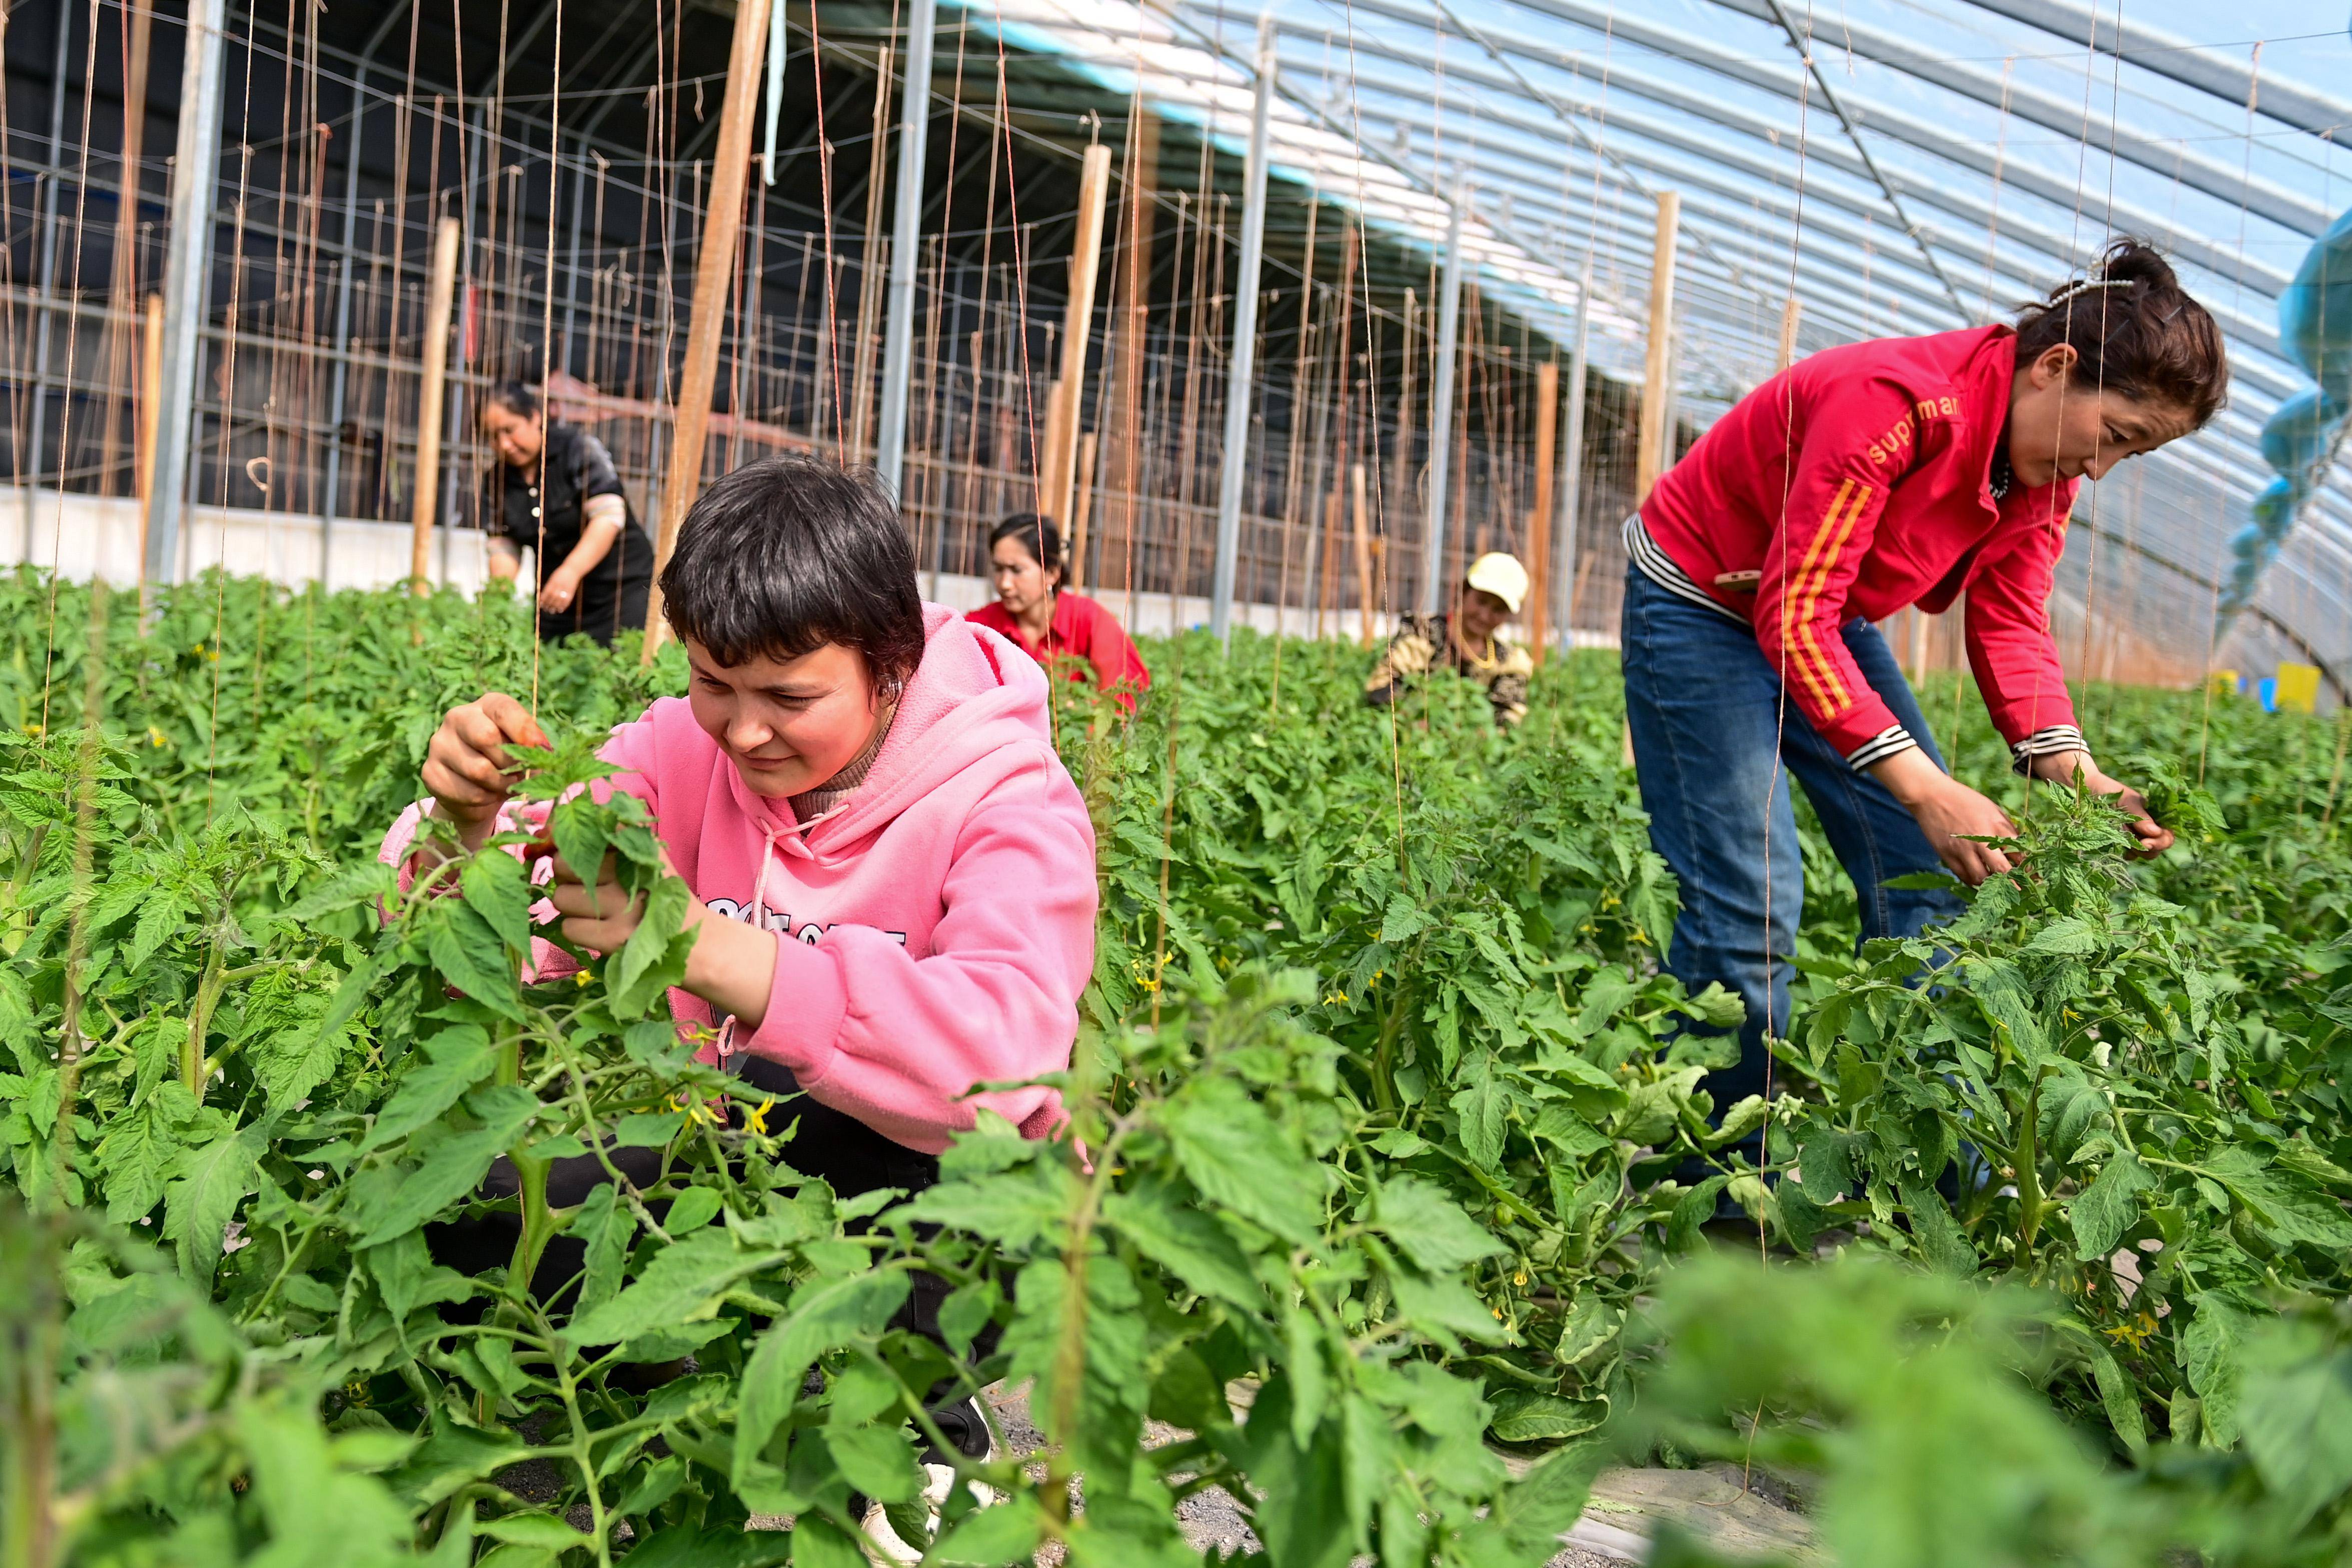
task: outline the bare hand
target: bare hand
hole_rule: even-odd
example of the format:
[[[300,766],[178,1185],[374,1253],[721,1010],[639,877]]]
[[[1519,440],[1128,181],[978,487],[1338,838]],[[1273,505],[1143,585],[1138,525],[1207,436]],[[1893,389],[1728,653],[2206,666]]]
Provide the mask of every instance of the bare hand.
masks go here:
[[[2103,773],[2085,751],[2067,751],[2035,759],[2034,775],[2048,781],[2070,785],[2075,782],[2078,771],[2083,786],[2095,794],[2108,798],[2133,819],[2127,827],[2138,842],[2134,852],[2137,858],[2151,858],[2173,847],[2176,835],[2153,818],[2142,794],[2137,789]]]
[[[549,746],[548,738],[519,702],[503,693],[487,693],[474,702],[449,710],[431,740],[421,779],[435,799],[437,814],[457,825],[474,848],[509,795],[509,781],[520,765],[505,747],[509,743],[538,747]]]
[[[2012,821],[1996,802],[1968,786],[1943,775],[1942,786],[1931,789],[1916,800],[1905,801],[1945,866],[1969,886],[1979,886],[1989,877],[2012,869],[2012,857],[1993,845],[1974,841],[1980,838],[2011,838],[2017,832]]]
[[[2114,803],[2132,816],[2128,828],[2139,843],[2134,852],[2137,858],[2152,858],[2173,847],[2176,841],[2173,831],[2154,819],[2140,791],[2102,774],[2091,785],[2095,792],[2113,798]]]
[[[576,596],[579,585],[577,579],[561,570],[550,575],[539,591],[537,601],[541,609],[551,613],[559,613],[570,609]]]
[[[559,854],[552,861],[552,879],[548,889],[550,900],[563,917],[561,929],[566,938],[593,952],[607,954],[618,951],[635,933],[645,913],[645,899],[629,895],[617,883],[615,857],[608,852],[597,873],[597,882],[592,885]]]
[[[1949,777],[1921,750],[1911,747],[1873,764],[1870,770],[1914,816],[1942,863],[1968,886],[1978,886],[1988,877],[2012,869],[2012,857],[1990,844],[1971,841],[1975,838],[2013,838],[2016,829],[2004,811],[1988,797]]]

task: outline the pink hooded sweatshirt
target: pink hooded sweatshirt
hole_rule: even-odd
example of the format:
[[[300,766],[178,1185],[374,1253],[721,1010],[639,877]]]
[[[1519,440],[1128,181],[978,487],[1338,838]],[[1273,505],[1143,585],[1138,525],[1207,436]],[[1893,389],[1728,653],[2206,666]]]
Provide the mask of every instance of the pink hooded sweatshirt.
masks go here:
[[[681,698],[656,700],[638,721],[615,727],[601,756],[627,770],[612,783],[646,800],[675,867],[695,894],[722,916],[758,923],[780,935],[771,1002],[757,1030],[735,1030],[730,1047],[783,1064],[807,1093],[908,1147],[936,1155],[987,1105],[1037,1138],[1064,1119],[1058,1093],[1041,1086],[966,1094],[976,1082],[1025,1080],[1067,1069],[1076,1038],[1077,1000],[1092,972],[1097,896],[1092,828],[1080,794],[1051,744],[1044,671],[997,634],[927,603],[925,652],[866,779],[842,806],[803,825],[786,800],[755,795]],[[423,801],[388,833],[380,858],[393,865],[405,860]],[[712,1022],[709,1004],[673,989],[673,1010],[683,1024]],[[543,977],[571,967],[568,956],[541,941],[535,957]]]

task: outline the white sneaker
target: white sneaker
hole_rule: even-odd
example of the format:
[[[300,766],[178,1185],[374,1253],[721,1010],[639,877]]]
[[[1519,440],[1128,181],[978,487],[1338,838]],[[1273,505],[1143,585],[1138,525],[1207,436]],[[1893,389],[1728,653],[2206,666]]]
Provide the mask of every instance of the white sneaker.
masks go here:
[[[868,1558],[877,1563],[889,1564],[919,1564],[925,1552],[904,1542],[890,1523],[881,1502],[870,1502],[863,1521]],[[927,1511],[926,1529],[935,1541],[940,1525],[940,1514],[954,1484],[957,1471],[950,1466],[928,1462],[922,1467],[928,1479],[919,1498]],[[994,1490],[976,1481],[967,1481],[966,1490],[980,1507],[989,1507],[998,1500]]]

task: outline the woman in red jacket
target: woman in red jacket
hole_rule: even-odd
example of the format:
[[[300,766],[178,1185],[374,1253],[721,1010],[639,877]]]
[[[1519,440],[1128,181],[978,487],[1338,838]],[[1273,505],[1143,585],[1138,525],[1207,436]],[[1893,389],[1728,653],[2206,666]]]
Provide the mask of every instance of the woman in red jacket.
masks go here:
[[[1682,901],[1667,966],[1693,991],[1718,980],[1748,1002],[1740,1064],[1708,1080],[1718,1111],[1765,1087],[1764,1030],[1786,1034],[1789,974],[1803,892],[1793,809],[1781,768],[1797,775],[1859,896],[1864,937],[1912,935],[1959,907],[1950,892],[1889,889],[1887,880],[1943,865],[1972,886],[2010,862],[1974,836],[2007,836],[2014,826],[1993,800],[1949,775],[1896,661],[1873,624],[1912,604],[1940,612],[1966,592],[1965,641],[1978,686],[2021,773],[2114,796],[2148,854],[2172,842],[2135,790],[2102,772],[2078,727],[2046,610],[2077,484],[2201,427],[2221,405],[2229,376],[2220,331],[2156,251],[2129,239],[2111,246],[2097,267],[2004,326],[1848,345],[1814,355],[1761,386],[1719,420],[1657,485],[1623,530],[1631,558],[1621,635],[1629,725],[1654,844],[1679,877]]]
[[[1083,679],[1077,660],[1092,670],[1097,686],[1112,692],[1122,711],[1132,714],[1138,696],[1150,687],[1150,676],[1135,645],[1110,612],[1097,601],[1062,588],[1065,568],[1060,534],[1052,521],[1030,512],[1009,516],[990,533],[991,568],[998,601],[969,612],[967,619],[1000,632],[1051,671],[1059,661],[1068,680]]]

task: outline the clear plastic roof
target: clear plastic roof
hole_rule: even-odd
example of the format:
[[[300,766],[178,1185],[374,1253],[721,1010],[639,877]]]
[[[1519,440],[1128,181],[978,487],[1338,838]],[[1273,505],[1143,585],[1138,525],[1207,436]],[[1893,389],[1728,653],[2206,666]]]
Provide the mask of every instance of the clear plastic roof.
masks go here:
[[[1450,196],[1465,203],[1465,240],[1493,293],[1562,338],[1588,280],[1595,366],[1639,379],[1657,190],[1681,193],[1676,360],[1681,410],[1702,423],[1771,372],[1787,297],[1801,301],[1801,350],[1872,336],[1934,331],[2002,318],[2122,233],[2158,242],[2230,336],[2235,376],[2231,404],[2205,433],[2142,461],[2144,473],[2087,491],[2077,523],[2147,567],[2089,585],[2142,634],[2200,664],[2230,542],[2271,471],[2259,434],[2276,404],[2311,383],[2280,351],[2276,299],[2322,230],[2352,201],[2352,53],[2341,10],[2300,0],[2249,0],[2222,9],[2185,0],[1274,0],[1262,20],[1276,78],[1273,165],[1415,243],[1442,244]],[[1192,121],[1240,148],[1262,45],[1260,11],[1208,0],[963,0],[976,21]],[[2334,476],[2314,499],[2238,631],[2243,661],[2312,655],[2352,679],[2352,497]]]

